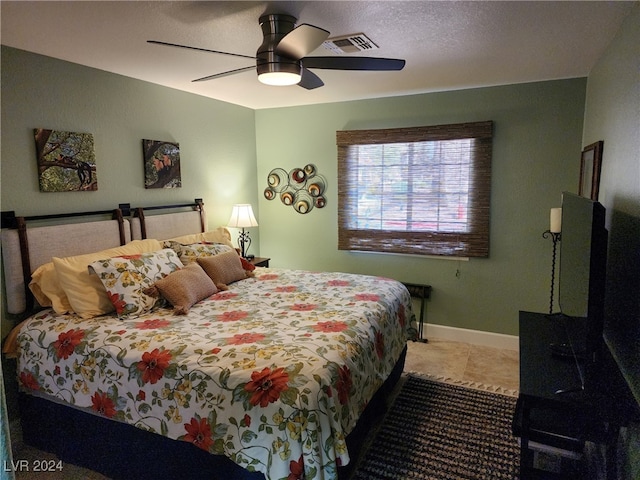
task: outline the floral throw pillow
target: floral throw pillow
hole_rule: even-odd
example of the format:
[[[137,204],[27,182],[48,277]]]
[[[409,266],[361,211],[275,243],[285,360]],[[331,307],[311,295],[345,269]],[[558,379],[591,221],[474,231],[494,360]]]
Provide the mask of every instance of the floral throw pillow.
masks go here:
[[[102,283],[119,317],[134,316],[139,315],[163,304],[163,298],[155,298],[145,294],[144,290],[152,285],[157,281],[175,271],[181,269],[183,265],[178,256],[172,249],[165,249],[154,252],[115,257],[92,262],[88,267],[90,272],[95,273]]]
[[[173,249],[178,255],[181,261],[186,265],[195,261],[201,257],[208,257],[235,250],[233,248],[227,245],[219,243],[203,242],[188,244],[184,244],[174,241],[169,240],[164,242],[164,247]]]

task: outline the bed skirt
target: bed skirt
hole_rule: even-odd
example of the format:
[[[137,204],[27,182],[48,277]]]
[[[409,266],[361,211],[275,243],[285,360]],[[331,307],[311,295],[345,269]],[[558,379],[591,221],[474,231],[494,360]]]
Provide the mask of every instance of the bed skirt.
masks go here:
[[[265,480],[261,472],[250,472],[240,467],[224,456],[210,454],[187,442],[172,439],[40,398],[20,393],[21,420],[24,442],[34,447],[54,454],[64,462],[91,469],[113,479],[131,479],[184,478],[214,480]],[[358,455],[371,428],[379,422],[387,407],[387,400],[403,371],[407,351],[406,346],[392,373],[370,402],[347,439],[351,462],[338,470],[340,480],[348,478],[357,462]]]

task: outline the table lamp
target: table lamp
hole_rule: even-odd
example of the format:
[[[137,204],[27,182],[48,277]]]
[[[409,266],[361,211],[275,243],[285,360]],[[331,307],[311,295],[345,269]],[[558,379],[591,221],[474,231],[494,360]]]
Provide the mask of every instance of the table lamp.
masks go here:
[[[245,231],[245,228],[259,226],[256,220],[250,204],[237,204],[233,206],[232,214],[229,221],[227,227],[236,228],[240,228],[242,229],[238,239],[238,244],[241,250],[241,256],[246,259],[246,253],[250,246],[251,240],[248,232]]]

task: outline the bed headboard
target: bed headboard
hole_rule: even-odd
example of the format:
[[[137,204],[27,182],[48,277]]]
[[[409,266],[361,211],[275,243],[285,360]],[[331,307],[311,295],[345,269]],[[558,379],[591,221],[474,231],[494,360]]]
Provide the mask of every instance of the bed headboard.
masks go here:
[[[205,232],[207,227],[206,216],[202,199],[195,199],[194,203],[151,207],[139,207],[134,210],[134,214],[131,220],[131,232],[133,240],[151,238],[159,240],[164,240],[189,234]],[[153,215],[155,211],[163,210],[165,212],[177,209],[184,210],[178,212]],[[186,209],[191,209],[191,211],[184,211]]]
[[[2,251],[2,259],[8,314],[22,314],[33,309],[33,297],[28,287],[33,272],[42,265],[51,261],[53,257],[63,257],[83,254],[124,245],[132,240],[129,221],[123,218],[121,209],[112,210],[26,217],[15,216],[15,212],[3,212],[1,237]]]
[[[162,240],[206,231],[207,224],[202,199],[195,199],[194,203],[146,207],[131,209],[128,203],[119,204],[119,208],[111,210],[22,217],[16,216],[14,212],[2,212],[2,226],[1,239],[7,310],[11,315],[29,313],[33,310],[34,298],[28,286],[33,272],[42,265],[52,261],[52,257],[65,257],[91,253],[123,245],[133,240],[151,238]]]

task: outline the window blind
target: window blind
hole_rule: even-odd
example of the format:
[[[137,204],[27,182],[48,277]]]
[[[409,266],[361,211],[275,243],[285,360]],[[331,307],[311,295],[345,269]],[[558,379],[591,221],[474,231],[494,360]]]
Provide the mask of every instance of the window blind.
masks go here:
[[[493,125],[491,121],[473,123],[375,130],[337,131],[338,163],[338,249],[343,250],[376,251],[382,252],[467,257],[487,257],[489,253],[489,231],[492,141]]]

